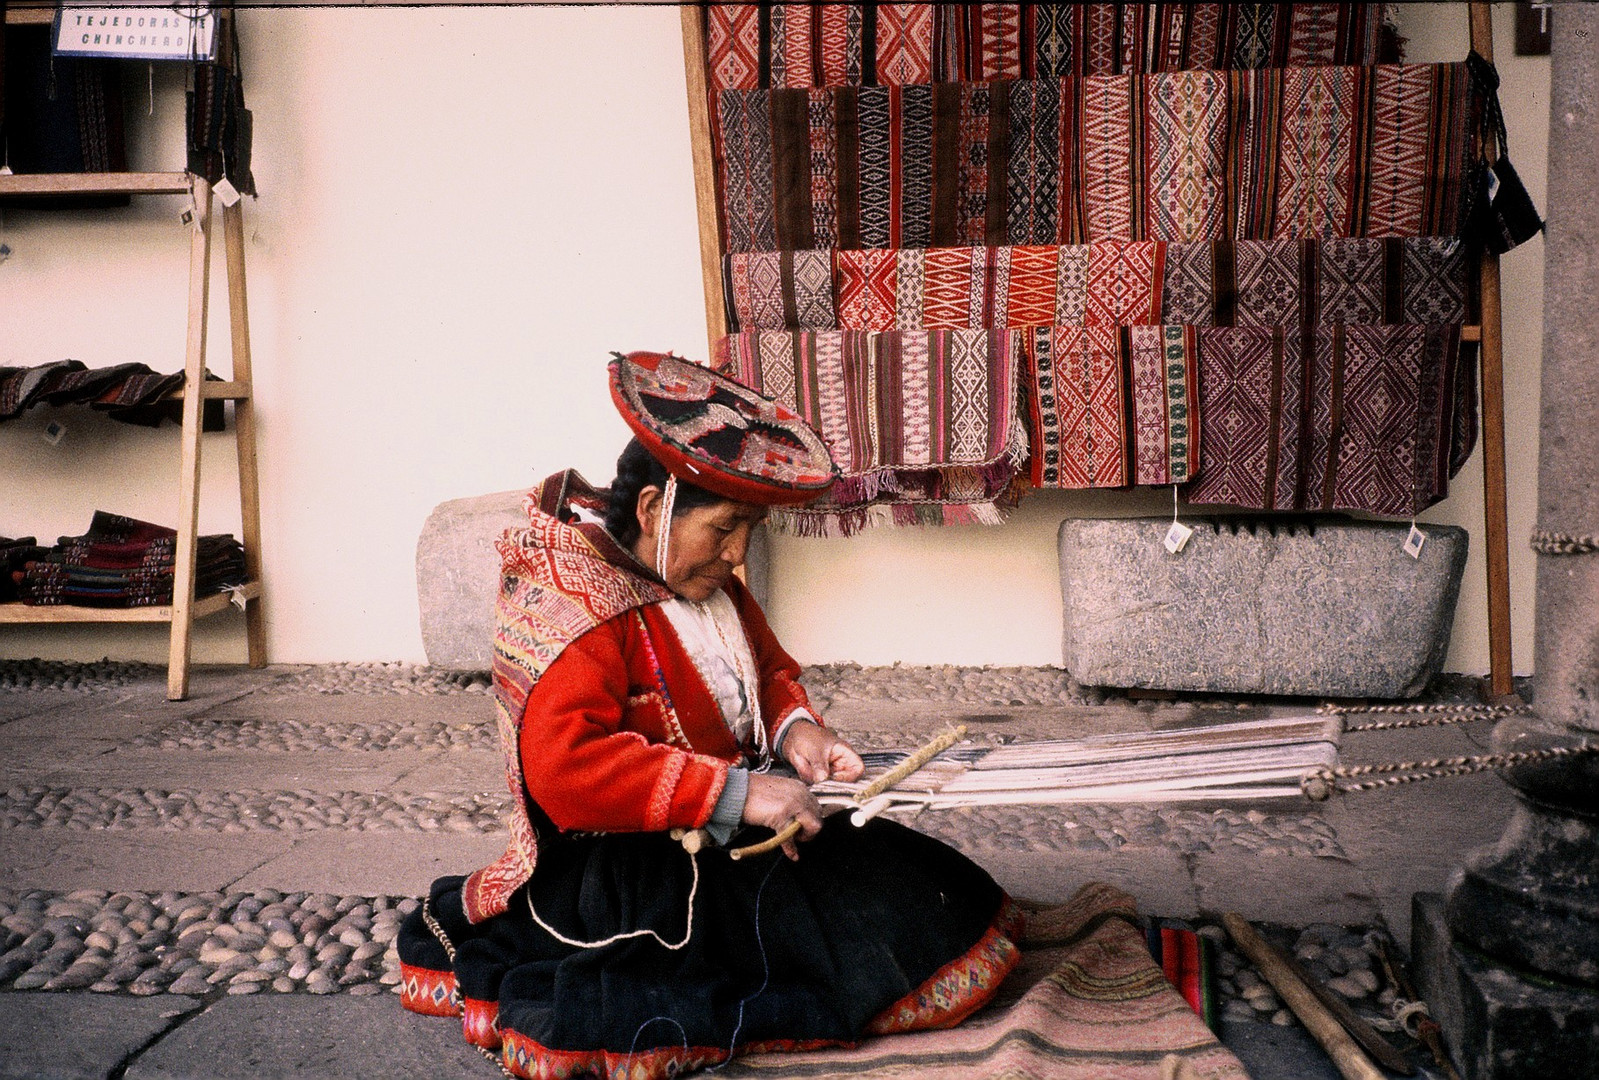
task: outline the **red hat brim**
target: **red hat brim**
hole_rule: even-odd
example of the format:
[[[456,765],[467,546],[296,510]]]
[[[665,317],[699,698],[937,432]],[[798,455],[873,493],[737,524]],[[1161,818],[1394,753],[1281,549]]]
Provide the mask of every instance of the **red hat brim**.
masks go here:
[[[760,505],[791,506],[810,502],[826,492],[838,477],[824,441],[803,419],[775,400],[708,368],[669,354],[637,352],[616,355],[609,365],[610,390],[617,409],[648,452],[674,476],[730,500]]]

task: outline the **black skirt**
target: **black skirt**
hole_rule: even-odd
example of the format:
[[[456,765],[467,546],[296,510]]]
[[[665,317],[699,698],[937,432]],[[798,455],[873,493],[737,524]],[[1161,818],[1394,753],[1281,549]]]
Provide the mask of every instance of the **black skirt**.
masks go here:
[[[407,1008],[434,1014],[463,1010],[466,1037],[486,1049],[498,1048],[507,1069],[526,1077],[670,1076],[754,1049],[801,1048],[854,1042],[866,1034],[950,1026],[987,1001],[1016,960],[1017,911],[985,871],[951,848],[897,824],[877,819],[858,829],[836,814],[793,863],[779,851],[735,862],[720,848],[692,856],[661,832],[563,837],[541,847],[536,875],[513,897],[506,913],[473,927],[464,918],[458,876],[435,881],[427,904],[404,924],[398,942]],[[751,829],[734,842],[750,843],[770,833]]]

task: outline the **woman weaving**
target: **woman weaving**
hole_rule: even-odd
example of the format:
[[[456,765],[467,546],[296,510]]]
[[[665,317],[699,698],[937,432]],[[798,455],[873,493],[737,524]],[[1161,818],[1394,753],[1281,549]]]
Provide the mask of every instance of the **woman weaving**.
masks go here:
[[[528,496],[529,527],[505,535],[494,661],[494,686],[512,799],[511,844],[503,857],[468,877],[442,877],[400,933],[404,1003],[418,1013],[462,1016],[465,1036],[520,1077],[655,1077],[715,1064],[743,1051],[840,1045],[874,1034],[953,1025],[987,1001],[1016,961],[1017,910],[988,875],[955,850],[881,818],[857,829],[841,814],[825,821],[806,783],[859,777],[862,759],[811,710],[794,661],[781,648],[735,570],[767,506],[800,504],[825,492],[836,472],[815,431],[774,401],[680,358],[637,352],[610,365],[611,395],[637,437],[623,451],[612,487],[594,490],[571,470],[548,478]],[[757,841],[797,819],[801,831],[778,851],[735,861],[727,847]],[[712,842],[697,852],[678,840],[684,830],[704,830]]]

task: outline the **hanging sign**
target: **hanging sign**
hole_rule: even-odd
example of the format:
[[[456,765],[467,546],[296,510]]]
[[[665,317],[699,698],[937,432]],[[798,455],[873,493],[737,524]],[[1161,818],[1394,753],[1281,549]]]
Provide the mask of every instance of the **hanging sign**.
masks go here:
[[[116,5],[67,1],[58,6],[55,17],[53,39],[55,54],[68,56],[168,60],[208,60],[214,56],[216,41],[216,16],[210,3],[180,2],[169,0],[126,0]]]

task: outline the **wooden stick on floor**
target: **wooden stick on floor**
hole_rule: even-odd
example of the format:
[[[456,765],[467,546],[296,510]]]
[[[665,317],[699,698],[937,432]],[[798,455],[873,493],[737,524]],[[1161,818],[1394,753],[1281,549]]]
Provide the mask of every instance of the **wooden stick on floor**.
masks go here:
[[[1237,914],[1228,912],[1223,917],[1223,923],[1236,944],[1330,1056],[1335,1066],[1346,1080],[1383,1080],[1384,1075],[1311,991],[1283,964],[1275,952],[1249,923]]]

